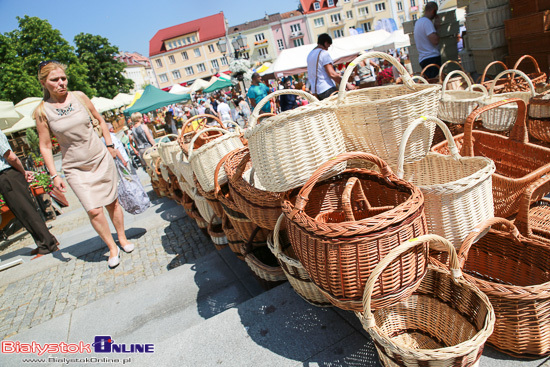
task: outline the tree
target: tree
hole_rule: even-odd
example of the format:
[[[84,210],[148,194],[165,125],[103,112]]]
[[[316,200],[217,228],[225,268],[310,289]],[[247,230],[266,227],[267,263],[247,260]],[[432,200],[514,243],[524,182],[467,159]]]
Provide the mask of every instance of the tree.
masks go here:
[[[61,35],[60,31],[51,27],[48,21],[35,17],[23,16],[25,17],[17,17],[19,24],[18,29],[4,34],[0,47],[0,67],[2,71],[0,78],[0,93],[15,103],[24,98],[31,96],[42,96],[42,89],[37,78],[39,62],[47,60],[56,60],[68,66],[66,73],[69,79],[69,87],[73,90],[80,90],[90,96],[95,95],[95,91],[90,85],[87,80],[88,71],[84,65],[80,63],[72,47]]]
[[[125,64],[114,58],[119,52],[118,47],[110,44],[107,38],[96,35],[81,33],[75,36],[74,40],[76,47],[76,54],[81,62],[88,68],[88,79],[91,85],[96,89],[99,96],[110,98],[114,98],[120,92],[128,93],[133,86],[133,81],[124,77],[123,72],[125,68]]]

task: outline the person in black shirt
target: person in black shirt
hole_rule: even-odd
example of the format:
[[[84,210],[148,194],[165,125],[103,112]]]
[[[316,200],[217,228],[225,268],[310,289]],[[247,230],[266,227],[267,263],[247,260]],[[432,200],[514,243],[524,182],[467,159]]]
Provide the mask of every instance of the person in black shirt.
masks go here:
[[[281,111],[282,112],[296,108],[298,106],[296,100],[297,96],[293,94],[284,94],[286,95],[281,95],[279,98],[279,103]],[[294,89],[293,83],[292,82],[293,80],[291,76],[289,76],[284,79],[283,80],[284,84],[284,89]]]

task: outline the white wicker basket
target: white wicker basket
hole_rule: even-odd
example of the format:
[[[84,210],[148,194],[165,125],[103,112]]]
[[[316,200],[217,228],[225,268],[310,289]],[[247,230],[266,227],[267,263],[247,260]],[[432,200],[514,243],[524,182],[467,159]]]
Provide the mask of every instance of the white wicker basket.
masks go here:
[[[504,27],[501,27],[492,29],[468,32],[468,36],[471,50],[483,50],[492,49],[505,46],[507,45],[507,41],[505,35]]]
[[[202,218],[209,224],[212,220],[215,223],[221,223],[221,219],[216,216],[213,209],[207,200],[202,196],[198,193],[196,187],[193,190],[193,197],[197,208]]]
[[[327,103],[336,102],[336,115],[344,135],[347,151],[360,151],[374,154],[395,167],[397,162],[398,148],[405,129],[415,119],[421,116],[437,116],[441,89],[441,85],[431,84],[415,84],[408,72],[396,59],[385,53],[379,52],[369,52],[358,57],[350,63],[343,76],[338,95],[326,99]],[[398,68],[404,84],[368,88],[346,92],[345,87],[356,65],[369,58],[383,58]],[[412,142],[407,149],[407,159],[416,159],[425,155],[431,146],[434,130],[434,126],[427,128],[421,128],[416,131]]]
[[[180,174],[183,179],[183,181],[187,182],[190,187],[195,188],[195,185],[193,177],[193,171],[190,163],[189,162],[187,157],[183,151],[181,151],[176,154],[176,158],[174,162],[175,166],[175,170]]]
[[[176,152],[181,151],[180,147],[177,140],[179,138],[178,135],[172,134],[168,134],[170,135],[163,136],[159,142],[157,149],[162,160],[164,164],[168,166],[174,172],[174,162],[172,152]],[[170,141],[171,138],[174,138],[174,140]]]
[[[422,117],[413,122],[405,132],[399,148],[397,175],[419,187],[424,195],[426,216],[428,227],[428,233],[444,236],[458,249],[466,237],[476,225],[485,220],[494,216],[494,210],[492,190],[492,175],[495,171],[495,165],[492,160],[484,157],[460,157],[451,132],[441,120],[433,117]],[[447,140],[452,155],[429,152],[423,159],[404,165],[405,153],[405,148],[412,132],[418,127],[428,123],[435,124],[442,129]]]
[[[170,178],[168,168],[168,166],[162,162],[162,157],[161,160],[159,163],[159,167],[162,177],[166,182],[170,182]]]
[[[466,27],[468,30],[468,32],[475,31],[486,30],[503,26],[505,20],[510,19],[510,9],[508,5],[504,5],[494,8],[488,9],[473,13],[468,13],[466,17]]]
[[[528,105],[531,97],[535,96],[535,89],[529,77],[524,73],[518,70],[510,69],[499,73],[491,85],[488,96],[480,103],[484,106],[500,101],[512,98],[520,98]],[[516,120],[518,107],[514,104],[508,104],[491,109],[481,114],[480,118],[481,118],[483,127],[495,131],[508,131],[513,127]],[[524,78],[529,86],[530,91],[524,92],[511,92],[498,94],[494,94],[494,89],[497,81],[506,74],[516,74]]]
[[[219,128],[209,128],[198,131],[191,141],[189,151],[189,162],[198,181],[205,192],[214,191],[214,175],[216,167],[219,162],[225,155],[234,150],[244,147],[242,142],[238,133]],[[199,148],[195,150],[193,147],[195,141],[200,135],[212,131],[217,131],[222,133],[223,135],[203,145]],[[220,185],[228,181],[225,171],[220,172],[218,181]]]
[[[472,86],[470,79],[466,74],[461,71],[455,70],[448,74],[443,83],[441,99],[439,105],[438,118],[453,124],[464,124],[467,117],[479,104],[483,99],[487,97],[487,91],[485,87],[481,85]],[[446,87],[449,80],[453,74],[461,75],[466,81],[468,86],[468,90],[453,90],[447,91]],[[473,90],[473,86],[483,90],[483,92],[478,92]]]
[[[346,150],[342,133],[334,111],[334,106],[317,100],[314,96],[300,90],[283,89],[275,92],[267,96],[257,104],[250,118],[249,127],[245,133],[248,143],[252,163],[260,180],[265,187],[266,191],[277,192],[285,192],[291,189],[302,186],[322,164]],[[283,94],[296,94],[310,101],[308,105],[296,108],[265,119],[259,125],[257,122],[262,106],[271,99]],[[325,177],[333,176],[345,169],[345,163],[334,167]]]

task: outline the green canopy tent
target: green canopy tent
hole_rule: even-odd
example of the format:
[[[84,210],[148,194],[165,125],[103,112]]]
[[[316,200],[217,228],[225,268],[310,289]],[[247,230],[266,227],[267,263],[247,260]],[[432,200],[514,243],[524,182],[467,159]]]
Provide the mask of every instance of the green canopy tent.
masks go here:
[[[212,85],[207,88],[203,90],[203,93],[208,93],[213,92],[226,87],[232,86],[234,84],[229,80],[224,79],[222,78],[217,79]]]
[[[190,94],[178,95],[172,94],[163,91],[151,85],[148,85],[140,98],[128,109],[124,110],[124,114],[128,116],[135,112],[145,113],[172,104],[190,100]]]

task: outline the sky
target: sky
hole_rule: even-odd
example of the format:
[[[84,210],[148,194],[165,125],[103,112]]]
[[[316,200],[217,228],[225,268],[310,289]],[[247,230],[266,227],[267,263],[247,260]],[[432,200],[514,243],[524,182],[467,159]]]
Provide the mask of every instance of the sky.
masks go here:
[[[12,31],[18,27],[17,17],[28,15],[48,20],[52,27],[59,30],[65,39],[74,46],[73,37],[82,32],[105,37],[121,51],[137,52],[149,57],[149,41],[158,30],[217,13],[223,11],[230,26],[261,18],[266,14],[281,13],[297,9],[299,0],[189,0],[60,0],[56,1],[38,0],[0,0],[0,33]]]

